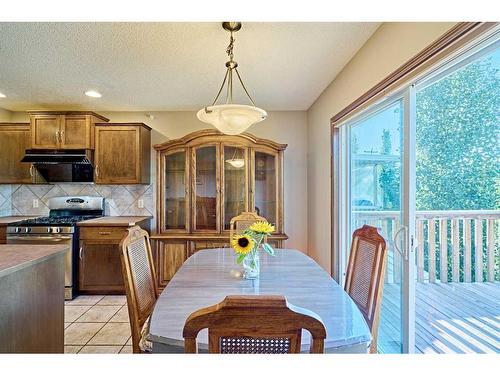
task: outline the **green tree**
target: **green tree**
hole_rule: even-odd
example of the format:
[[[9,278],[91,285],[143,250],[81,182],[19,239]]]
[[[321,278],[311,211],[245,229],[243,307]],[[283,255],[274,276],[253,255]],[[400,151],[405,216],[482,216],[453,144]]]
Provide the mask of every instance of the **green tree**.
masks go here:
[[[390,210],[398,210],[400,207],[400,165],[393,162],[384,162],[379,167],[379,181],[378,181],[383,197],[383,208]],[[390,130],[384,128],[382,138],[382,146],[381,155],[391,155],[392,143]]]
[[[500,157],[499,134],[500,102],[500,78],[491,58],[473,63],[449,75],[417,93],[416,112],[417,125],[416,129],[417,159],[416,172],[417,188],[416,204],[417,210],[455,210],[496,209],[500,208]]]
[[[467,210],[500,209],[500,145],[499,141],[500,97],[500,80],[498,66],[490,57],[471,64],[447,76],[417,93],[416,108],[416,183],[416,210]],[[495,256],[495,274],[497,279],[499,272],[499,257]],[[449,279],[451,272],[451,251],[448,255]],[[463,244],[460,240],[460,255],[464,254]],[[460,267],[461,278],[463,273],[463,263]],[[475,261],[471,267],[474,275]],[[496,246],[495,253],[500,250]]]

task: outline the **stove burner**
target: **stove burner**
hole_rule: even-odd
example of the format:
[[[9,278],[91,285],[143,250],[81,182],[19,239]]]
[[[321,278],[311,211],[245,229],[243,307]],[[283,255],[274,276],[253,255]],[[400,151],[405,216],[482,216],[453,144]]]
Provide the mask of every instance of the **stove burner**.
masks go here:
[[[75,216],[71,216],[49,217],[41,217],[19,221],[19,222],[12,223],[9,225],[16,226],[68,226],[72,226],[78,222],[96,218],[101,216],[91,215],[77,215]]]

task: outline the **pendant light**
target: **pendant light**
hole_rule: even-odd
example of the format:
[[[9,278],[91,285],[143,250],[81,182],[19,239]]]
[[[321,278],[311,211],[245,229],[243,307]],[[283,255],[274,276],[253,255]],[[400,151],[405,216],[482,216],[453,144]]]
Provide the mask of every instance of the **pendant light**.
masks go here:
[[[237,62],[233,60],[233,54],[234,42],[233,33],[241,29],[241,22],[223,22],[222,26],[226,31],[230,32],[230,43],[226,50],[229,60],[225,65],[227,69],[223,82],[211,106],[208,106],[198,111],[197,116],[199,120],[212,125],[225,134],[232,135],[241,134],[252,125],[264,120],[267,118],[267,111],[257,107],[248,92],[242,80],[237,68],[238,66]],[[250,101],[252,105],[233,104],[233,76],[235,73],[243,89]],[[226,86],[226,100],[225,104],[216,104],[225,86]]]

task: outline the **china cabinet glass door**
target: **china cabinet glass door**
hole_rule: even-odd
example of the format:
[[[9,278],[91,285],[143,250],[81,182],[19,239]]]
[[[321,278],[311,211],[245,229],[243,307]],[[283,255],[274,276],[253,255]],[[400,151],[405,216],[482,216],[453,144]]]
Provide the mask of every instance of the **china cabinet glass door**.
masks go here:
[[[218,149],[217,145],[210,145],[201,147],[193,148],[195,171],[193,184],[194,190],[194,229],[200,231],[218,231],[219,227],[217,217],[218,219],[219,185],[218,176],[217,172],[218,168],[217,161]]]
[[[166,155],[164,160],[165,166],[165,190],[164,194],[165,198],[165,218],[164,223],[166,230],[186,230],[186,154],[185,150],[179,150],[179,151]]]
[[[230,219],[246,211],[247,211],[248,182],[247,178],[248,162],[247,152],[246,148],[223,145],[223,163],[222,167],[223,171],[223,205],[222,209],[223,213],[223,230],[230,230]]]
[[[277,218],[277,165],[276,167],[277,157],[275,154],[271,154],[259,151],[255,151],[254,170],[254,210],[259,215],[267,219],[271,223],[276,224]]]

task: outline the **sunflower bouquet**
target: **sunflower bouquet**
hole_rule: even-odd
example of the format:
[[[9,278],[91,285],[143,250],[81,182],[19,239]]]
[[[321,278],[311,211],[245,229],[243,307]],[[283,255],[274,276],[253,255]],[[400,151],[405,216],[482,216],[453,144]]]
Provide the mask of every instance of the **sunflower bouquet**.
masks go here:
[[[271,245],[265,242],[266,237],[270,234],[275,231],[275,227],[266,221],[259,221],[254,223],[240,235],[235,235],[232,239],[232,246],[238,256],[237,259],[237,263],[239,264],[243,263],[245,271],[244,277],[249,278],[254,278],[258,276],[260,263],[258,252],[260,247],[270,255],[274,256],[274,250]]]

